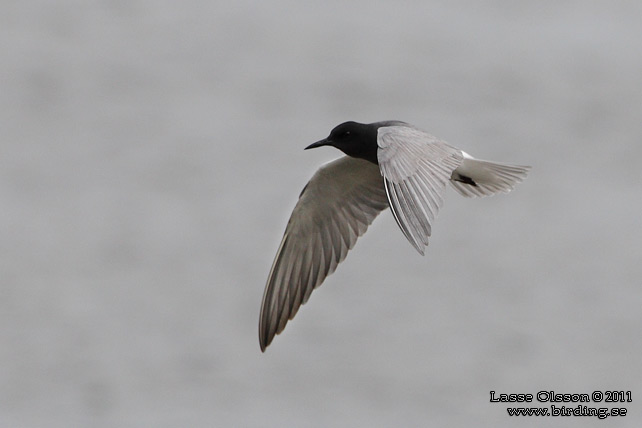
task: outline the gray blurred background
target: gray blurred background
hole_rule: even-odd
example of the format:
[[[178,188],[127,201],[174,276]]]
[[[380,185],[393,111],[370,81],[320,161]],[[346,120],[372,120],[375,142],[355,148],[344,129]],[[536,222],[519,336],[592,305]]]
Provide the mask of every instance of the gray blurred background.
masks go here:
[[[0,427],[189,427],[586,426],[633,427],[642,424],[642,263],[640,213],[642,206],[642,4],[638,1],[370,2],[218,1],[4,1],[0,18]],[[463,199],[450,189],[425,257],[418,256],[386,211],[341,265],[263,355],[258,348],[257,323],[264,283],[289,215],[301,189],[319,165],[340,155],[335,149],[301,150],[344,120],[369,122],[387,119],[407,120],[480,158],[533,165],[532,174],[514,193],[481,200]],[[625,418],[509,418],[503,404],[489,403],[489,390],[506,393],[633,391]]]

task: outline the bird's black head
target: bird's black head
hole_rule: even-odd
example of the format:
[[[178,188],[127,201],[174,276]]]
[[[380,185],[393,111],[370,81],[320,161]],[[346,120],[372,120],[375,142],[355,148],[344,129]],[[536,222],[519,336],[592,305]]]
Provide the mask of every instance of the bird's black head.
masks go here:
[[[377,156],[377,134],[378,124],[363,124],[350,121],[341,124],[334,128],[328,137],[312,144],[305,149],[309,149],[327,145],[332,146],[342,151],[347,155],[352,157],[364,159],[378,165]]]

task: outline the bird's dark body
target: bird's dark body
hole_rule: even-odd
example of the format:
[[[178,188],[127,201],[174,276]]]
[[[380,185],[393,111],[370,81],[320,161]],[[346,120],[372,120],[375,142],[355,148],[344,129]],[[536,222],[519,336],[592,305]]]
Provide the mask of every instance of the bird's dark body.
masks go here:
[[[365,124],[349,121],[336,126],[327,137],[310,145],[306,149],[324,146],[335,147],[347,155],[330,162],[319,169],[304,188],[289,220],[267,281],[262,302],[259,323],[259,342],[263,352],[275,336],[281,332],[314,290],[332,273],[379,213],[389,208],[401,231],[416,250],[423,255],[432,232],[432,225],[443,202],[443,195],[449,182],[457,192],[466,197],[479,197],[508,192],[526,177],[530,167],[480,160],[402,121],[384,121]]]

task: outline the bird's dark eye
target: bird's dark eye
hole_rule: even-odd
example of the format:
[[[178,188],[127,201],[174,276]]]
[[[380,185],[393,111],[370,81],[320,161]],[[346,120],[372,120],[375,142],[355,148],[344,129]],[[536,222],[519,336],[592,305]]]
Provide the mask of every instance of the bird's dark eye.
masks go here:
[[[351,132],[349,131],[345,131],[344,135],[347,136],[351,135]]]

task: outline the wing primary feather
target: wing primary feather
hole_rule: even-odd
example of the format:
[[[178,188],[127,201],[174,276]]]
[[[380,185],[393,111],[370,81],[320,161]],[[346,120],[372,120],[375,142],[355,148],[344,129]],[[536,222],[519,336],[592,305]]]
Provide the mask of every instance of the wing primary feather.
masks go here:
[[[413,193],[417,202],[417,207],[421,214],[423,230],[425,236],[428,237],[431,235],[431,227],[430,222],[434,217],[434,213],[433,213],[429,203],[429,198],[424,192],[420,184],[419,184],[415,178],[408,180],[411,187]]]
[[[391,211],[395,220],[402,231],[404,235],[417,251],[422,255],[424,255],[424,249],[416,240],[408,228],[408,222],[403,212],[399,208],[400,206],[397,194],[394,188],[394,184],[385,179],[385,188],[390,204]]]

